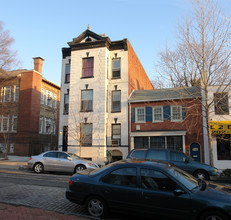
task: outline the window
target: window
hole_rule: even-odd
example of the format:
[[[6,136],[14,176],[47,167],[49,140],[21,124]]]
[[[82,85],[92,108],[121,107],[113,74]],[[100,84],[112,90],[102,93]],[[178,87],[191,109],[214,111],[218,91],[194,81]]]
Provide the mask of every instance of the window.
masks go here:
[[[112,124],[112,139],[115,140],[119,140],[120,142],[121,136],[121,124]]]
[[[178,188],[177,184],[174,181],[164,174],[158,171],[150,169],[141,169],[141,187],[145,189],[155,190],[166,191],[173,191],[177,188]]]
[[[137,183],[137,173],[136,168],[121,168],[114,171],[113,171],[104,177],[103,177],[102,181],[105,183],[117,185],[133,187],[136,187]]]
[[[69,92],[68,94],[64,94],[64,107],[63,114],[68,114],[69,112]]]
[[[145,122],[145,108],[144,107],[140,107],[135,109],[136,113],[136,118],[135,116],[136,119],[136,121],[135,119],[136,123],[141,123]]]
[[[180,162],[185,162],[186,156],[184,154],[176,152],[170,152],[170,159],[171,161]]]
[[[52,107],[53,99],[53,93],[49,91],[46,91],[46,105],[49,105],[47,106]]]
[[[68,155],[67,154],[62,152],[58,152],[58,158],[61,159],[68,159]]]
[[[182,106],[171,106],[171,121],[181,121],[182,119]]]
[[[57,95],[55,93],[54,98],[54,106],[53,106],[56,110],[57,106]]]
[[[183,147],[182,136],[167,136],[167,148],[170,149],[174,150],[183,151]]]
[[[90,58],[83,58],[83,62],[82,73],[82,77],[93,77],[94,71],[94,58],[92,57]]]
[[[2,131],[5,132],[9,131],[9,117],[2,117]]]
[[[41,104],[45,104],[44,103],[45,92],[43,88],[41,90]]]
[[[66,64],[65,67],[65,83],[70,83],[70,64]]]
[[[56,158],[58,157],[57,153],[58,155],[58,152],[49,152],[45,154],[44,153],[43,157]]]
[[[43,117],[41,115],[40,120],[39,129],[39,133],[43,133]]]
[[[121,61],[120,63],[121,59],[119,58],[115,58],[117,59],[113,59],[112,62],[112,78],[120,78],[120,72],[121,66],[120,68],[121,63],[120,65]]]
[[[226,134],[228,135],[218,135],[217,138],[217,159],[220,160],[231,160],[231,141],[230,134]]]
[[[56,135],[56,122],[57,121],[53,120],[53,135]]]
[[[17,131],[17,116],[14,115],[12,118],[12,131],[15,132]]]
[[[47,118],[45,118],[45,132],[46,134],[50,134],[52,130],[51,119]]]
[[[92,124],[88,123],[83,123],[81,127],[81,133],[80,142],[82,145],[83,146],[92,146]]]
[[[144,159],[146,158],[146,155],[147,151],[145,150],[136,150],[132,153],[131,158],[135,158]]]
[[[112,91],[112,112],[120,112],[121,110],[121,91],[119,90],[114,90],[116,91]]]
[[[151,136],[150,139],[150,148],[158,149],[159,148],[163,148],[164,150],[165,146],[165,137],[163,136]]]
[[[12,87],[13,86],[5,86],[7,87],[3,87],[2,90],[2,101],[5,102],[10,102],[11,101]]]
[[[93,90],[82,90],[81,93],[81,111],[84,112],[88,112],[93,111]]]
[[[154,107],[153,108],[153,122],[163,122],[163,106],[156,106]]]
[[[15,102],[19,101],[19,85],[15,85],[14,88],[14,100]]]
[[[162,150],[149,150],[149,152],[147,156],[147,159],[151,159],[162,160],[167,160],[167,156],[166,151]]]
[[[227,92],[224,92],[220,93],[214,93],[214,98],[215,114],[218,115],[229,115],[229,107],[228,98],[228,94]]]
[[[147,137],[134,137],[134,148],[148,148],[149,146],[149,138]]]

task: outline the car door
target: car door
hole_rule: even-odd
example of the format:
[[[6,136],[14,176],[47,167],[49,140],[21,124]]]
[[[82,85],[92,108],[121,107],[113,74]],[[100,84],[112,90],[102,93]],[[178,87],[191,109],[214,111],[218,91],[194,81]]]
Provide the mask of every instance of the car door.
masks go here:
[[[144,212],[160,216],[169,217],[182,217],[191,215],[191,196],[187,193],[176,195],[173,191],[177,189],[181,189],[177,184],[177,183],[170,178],[165,174],[157,170],[142,168],[140,171],[140,180],[141,194],[140,207]]]
[[[55,150],[54,152],[50,151],[52,152],[47,152],[47,153],[43,155],[43,158],[42,162],[44,166],[44,169],[47,171],[56,171],[57,167],[57,160],[58,154]]]
[[[73,172],[74,170],[75,165],[73,161],[69,159],[68,160],[69,155],[63,152],[58,152],[57,170],[57,171],[66,172]]]
[[[122,210],[133,211],[139,209],[140,199],[140,195],[139,190],[137,187],[137,169],[133,167],[127,167],[123,168],[120,168],[112,171],[101,179],[102,185],[102,194],[105,198],[111,209],[118,210]]]
[[[191,160],[183,153],[174,151],[170,151],[170,163],[171,163],[183,170],[191,174],[192,174],[192,170],[190,164]]]

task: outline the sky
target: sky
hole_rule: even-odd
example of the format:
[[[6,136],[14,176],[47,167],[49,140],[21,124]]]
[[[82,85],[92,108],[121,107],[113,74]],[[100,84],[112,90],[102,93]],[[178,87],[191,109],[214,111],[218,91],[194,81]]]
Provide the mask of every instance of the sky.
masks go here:
[[[88,25],[90,25],[91,30],[97,34],[106,34],[112,41],[121,40],[125,38],[129,40],[148,75],[151,80],[156,74],[156,66],[159,52],[164,49],[167,43],[170,48],[176,44],[177,26],[178,22],[182,22],[189,11],[189,0],[81,0],[35,0],[0,0],[1,10],[0,19],[4,24],[4,29],[10,31],[10,35],[15,39],[12,49],[17,51],[20,62],[20,68],[27,69],[33,69],[33,57],[41,57],[45,59],[43,66],[43,77],[58,85],[61,85],[62,47],[68,47],[68,42],[77,37],[86,30]],[[230,0],[222,0],[222,3],[227,11],[231,12],[231,5]]]

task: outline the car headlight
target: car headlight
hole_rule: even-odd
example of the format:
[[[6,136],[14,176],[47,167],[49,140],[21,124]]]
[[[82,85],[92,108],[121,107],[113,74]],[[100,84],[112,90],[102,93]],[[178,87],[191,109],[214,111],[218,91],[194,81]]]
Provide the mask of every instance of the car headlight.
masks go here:
[[[213,169],[214,172],[218,173],[218,169]]]
[[[96,164],[92,163],[88,163],[89,166],[93,167],[98,168],[98,166]]]

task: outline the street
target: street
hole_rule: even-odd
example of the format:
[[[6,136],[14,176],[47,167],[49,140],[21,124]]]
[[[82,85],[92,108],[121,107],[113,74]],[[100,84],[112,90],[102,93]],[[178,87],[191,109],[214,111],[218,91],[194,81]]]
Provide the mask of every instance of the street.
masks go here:
[[[20,171],[0,170],[0,203],[6,203],[26,206],[48,210],[70,215],[76,215],[86,217],[90,219],[96,219],[89,216],[86,211],[83,207],[76,204],[72,203],[65,198],[65,191],[68,186],[68,181],[71,175],[65,174],[52,174],[48,173],[42,174],[36,174],[31,171]],[[123,220],[131,218],[129,217],[118,214],[114,214],[104,219],[111,220]]]

